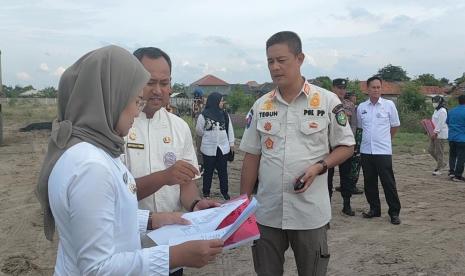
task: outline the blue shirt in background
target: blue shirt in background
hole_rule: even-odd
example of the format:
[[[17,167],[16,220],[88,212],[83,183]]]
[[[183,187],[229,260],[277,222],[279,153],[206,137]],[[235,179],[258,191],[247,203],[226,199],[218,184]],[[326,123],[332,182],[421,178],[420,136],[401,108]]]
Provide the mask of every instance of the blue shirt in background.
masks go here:
[[[449,111],[448,116],[446,122],[449,128],[448,136],[448,140],[450,141],[459,142],[465,142],[465,105],[460,105],[455,108]]]

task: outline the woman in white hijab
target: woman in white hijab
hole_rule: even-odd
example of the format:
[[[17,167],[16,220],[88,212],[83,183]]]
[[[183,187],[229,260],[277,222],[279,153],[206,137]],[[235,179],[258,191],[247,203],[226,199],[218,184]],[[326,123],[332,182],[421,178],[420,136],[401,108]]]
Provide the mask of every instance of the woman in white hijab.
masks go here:
[[[86,54],[64,72],[60,80],[58,96],[58,119],[54,122],[48,149],[40,175],[37,192],[44,211],[44,226],[46,237],[52,239],[56,223],[60,238],[54,275],[169,275],[169,269],[183,266],[198,267],[204,266],[222,250],[222,240],[188,242],[174,247],[158,246],[142,249],[140,245],[140,233],[163,225],[175,223],[189,223],[180,217],[180,213],[149,214],[149,211],[138,210],[134,178],[122,163],[119,157],[123,152],[124,138],[146,102],[142,98],[142,89],[149,79],[150,75],[135,57],[125,50],[116,46],[108,46]]]

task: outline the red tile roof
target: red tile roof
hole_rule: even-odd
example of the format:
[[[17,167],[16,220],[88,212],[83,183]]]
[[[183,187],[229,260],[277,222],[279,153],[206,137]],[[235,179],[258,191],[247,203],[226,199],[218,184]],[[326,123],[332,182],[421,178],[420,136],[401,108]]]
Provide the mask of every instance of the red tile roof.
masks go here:
[[[194,82],[190,85],[205,86],[227,86],[230,85],[226,82],[214,76],[209,74]]]
[[[436,86],[421,86],[420,91],[423,95],[446,95],[447,88]]]
[[[393,82],[383,81],[381,89],[381,94],[384,95],[400,95],[401,91],[400,90],[400,84],[395,82]],[[368,94],[367,90],[367,86],[366,81],[360,81],[359,83],[361,91],[365,94]]]
[[[396,96],[401,94],[401,87],[402,83],[398,82],[393,82],[383,81],[381,89],[382,91],[382,95],[392,95]],[[421,86],[420,89],[420,93],[424,95],[445,95],[448,89],[443,87],[435,86]],[[364,94],[368,94],[366,81],[360,81],[360,86],[361,90]]]

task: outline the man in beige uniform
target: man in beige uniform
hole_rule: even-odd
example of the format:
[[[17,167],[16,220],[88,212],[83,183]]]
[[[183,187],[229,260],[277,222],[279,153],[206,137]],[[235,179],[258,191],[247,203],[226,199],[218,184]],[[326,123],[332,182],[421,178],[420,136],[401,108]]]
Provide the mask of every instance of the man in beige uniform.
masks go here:
[[[255,270],[258,275],[283,275],[284,253],[290,244],[293,250],[299,275],[325,275],[329,258],[326,235],[326,226],[331,218],[331,211],[327,185],[327,168],[336,166],[351,156],[353,152],[354,139],[341,103],[335,94],[316,86],[310,84],[301,76],[300,69],[304,59],[300,38],[294,32],[279,32],[268,39],[266,45],[269,71],[277,88],[257,100],[249,112],[246,129],[240,146],[241,150],[246,151],[242,168],[241,181],[241,193],[251,194],[258,173],[259,183],[257,197],[259,207],[256,214],[261,236],[252,248]],[[330,145],[333,151],[329,153]]]
[[[141,62],[145,68],[151,75],[149,82],[144,88],[144,98],[148,100],[142,114],[135,121],[127,137],[125,163],[136,178],[137,194],[139,201],[139,208],[149,210],[153,212],[172,212],[184,209],[190,211],[219,206],[217,202],[200,198],[198,189],[193,179],[197,173],[197,162],[191,134],[189,127],[181,118],[167,111],[164,107],[168,104],[171,91],[171,62],[169,56],[160,49],[151,47],[137,49],[134,54]],[[147,246],[151,243],[143,236],[143,245]]]

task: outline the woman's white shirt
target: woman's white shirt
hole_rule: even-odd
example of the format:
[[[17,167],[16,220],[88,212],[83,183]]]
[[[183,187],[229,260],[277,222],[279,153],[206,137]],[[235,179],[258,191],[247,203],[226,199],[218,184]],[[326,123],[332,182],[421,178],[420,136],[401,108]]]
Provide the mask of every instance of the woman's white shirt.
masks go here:
[[[119,158],[113,158],[101,149],[82,141],[67,150],[56,163],[49,178],[49,201],[59,234],[59,243],[54,275],[169,275],[169,246],[158,246],[141,250],[140,233],[146,231],[149,212],[145,210],[138,210],[137,198],[135,191],[135,180]]]
[[[200,151],[204,154],[208,156],[216,156],[217,148],[218,146],[224,155],[230,152],[230,147],[234,145],[234,132],[230,117],[229,116],[229,120],[228,133],[222,128],[220,123],[209,119],[205,120],[205,118],[201,113],[197,119],[196,130],[197,135],[202,137],[202,141]]]
[[[447,110],[442,107],[438,110],[435,109],[433,114],[432,117],[432,121],[435,127],[434,132],[437,133],[439,139],[447,139],[448,137],[448,127],[446,123],[447,115]]]

